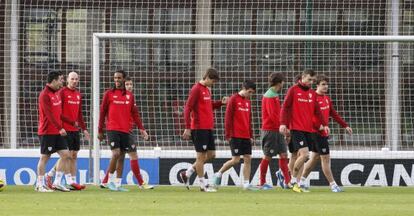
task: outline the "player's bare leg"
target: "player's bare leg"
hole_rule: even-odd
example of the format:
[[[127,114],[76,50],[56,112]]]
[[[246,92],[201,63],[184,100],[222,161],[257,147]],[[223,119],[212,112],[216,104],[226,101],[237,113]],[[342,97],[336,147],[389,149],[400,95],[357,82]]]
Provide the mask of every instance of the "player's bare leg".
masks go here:
[[[119,148],[117,148],[112,150],[111,149],[112,155],[108,168],[108,175],[109,175],[108,179],[108,183],[107,185],[110,190],[117,190],[117,185],[119,182],[119,174],[117,171],[117,177],[114,182],[112,177],[115,172],[117,168],[118,161],[122,155],[121,155],[122,153]],[[118,169],[120,169],[119,166]],[[121,176],[122,178],[122,173]],[[122,168],[123,170],[123,167]]]
[[[46,164],[50,158],[50,155],[42,154],[41,155],[38,162],[37,169],[37,176],[38,174],[35,190],[39,192],[53,192],[44,184],[45,180],[45,168]]]
[[[56,152],[60,155],[60,162],[56,164],[56,174],[52,187],[56,190],[63,191],[61,192],[66,192],[71,191],[63,185],[62,185],[61,181],[64,174],[67,184],[71,185],[73,183],[72,181],[72,177],[70,173],[71,159],[70,155],[69,150],[61,150]]]
[[[321,160],[322,170],[324,174],[330,185],[332,192],[342,192],[343,190],[338,186],[333,177],[332,171],[331,168],[331,159],[329,154],[325,155],[322,155],[320,156]]]
[[[319,154],[315,152],[311,152],[310,157],[310,158],[304,165],[303,172],[300,179],[300,186],[307,190],[308,189],[310,185],[306,183],[306,179],[309,175],[310,173],[315,167],[319,161],[320,160],[320,156]]]
[[[240,160],[240,156],[232,156],[232,158],[224,163],[220,169],[219,170],[219,171],[214,174],[214,178],[213,183],[215,187],[217,187],[221,184],[221,180],[222,174],[228,170],[235,165],[239,164]]]
[[[251,155],[246,154],[244,155],[243,156],[243,162],[244,160],[243,167],[243,175],[244,179],[243,184],[243,189],[248,190],[250,190],[255,189],[251,186],[250,182],[251,168]]]
[[[297,153],[298,156],[294,164],[293,169],[292,178],[291,182],[293,187],[293,190],[296,192],[302,192],[302,191],[298,185],[297,182],[298,177],[300,177],[299,175],[302,168],[306,160],[308,159],[309,155],[309,150],[306,148],[300,148]]]

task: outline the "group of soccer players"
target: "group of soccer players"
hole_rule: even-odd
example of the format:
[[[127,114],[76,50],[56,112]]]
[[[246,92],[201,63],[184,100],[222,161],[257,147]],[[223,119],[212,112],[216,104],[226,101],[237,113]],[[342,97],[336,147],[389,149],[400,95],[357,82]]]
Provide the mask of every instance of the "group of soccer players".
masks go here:
[[[51,192],[55,190],[66,192],[73,190],[83,190],[86,186],[76,183],[76,164],[77,154],[80,148],[80,131],[82,131],[86,140],[90,139],[82,113],[82,98],[81,94],[77,88],[79,81],[79,76],[75,71],[68,73],[67,80],[67,86],[62,88],[64,81],[64,76],[59,72],[49,72],[47,79],[47,83],[45,87],[39,95],[39,124],[38,131],[41,147],[41,154],[38,165],[37,172],[38,176],[35,188],[37,192]],[[136,140],[132,132],[135,124],[139,129],[144,140],[148,140],[149,137],[141,121],[132,91],[133,87],[132,79],[128,78],[123,70],[119,70],[114,73],[114,86],[105,92],[101,106],[99,124],[99,130],[98,139],[102,141],[105,138],[104,133],[104,125],[106,125],[106,132],[112,153],[112,155],[106,175],[101,185],[102,188],[107,188],[114,191],[128,191],[121,186],[123,167],[126,152],[130,157],[131,170],[138,182],[138,186],[143,189],[151,189],[154,187],[147,184],[143,179],[140,172],[138,161]],[[45,175],[45,166],[51,155],[56,152],[59,154],[60,158],[52,169]],[[62,176],[65,176],[66,186],[62,182]]]
[[[266,184],[266,176],[270,161],[274,156],[279,155],[278,165],[280,170],[276,172],[276,176],[282,188],[291,189],[296,192],[309,192],[309,186],[306,182],[306,178],[315,166],[318,160],[321,159],[323,172],[327,179],[333,192],[342,192],[341,188],[337,185],[332,175],[330,164],[329,147],[328,138],[330,130],[328,124],[330,115],[351,135],[353,131],[338,114],[333,107],[331,99],[326,95],[328,90],[328,77],[316,74],[313,70],[306,70],[295,79],[296,83],[288,89],[282,106],[279,98],[286,78],[280,73],[272,73],[269,77],[269,88],[263,96],[261,105],[262,117],[261,140],[263,155],[260,165],[260,180],[259,187],[251,185],[250,181],[252,148],[254,135],[252,131],[250,96],[256,92],[256,84],[249,79],[244,82],[240,91],[229,98],[224,97],[221,101],[213,102],[210,90],[213,84],[219,80],[218,72],[210,67],[206,72],[201,80],[192,87],[184,110],[186,128],[183,134],[184,139],[192,139],[197,155],[195,163],[186,170],[180,173],[181,180],[189,190],[189,180],[192,174],[196,171],[201,191],[208,192],[215,192],[221,183],[222,174],[233,166],[239,163],[242,155],[244,163],[242,171],[243,175],[242,188],[248,190],[271,189],[272,185]],[[219,171],[214,174],[213,185],[210,186],[204,176],[204,171],[203,167],[205,163],[215,158],[215,147],[213,130],[214,126],[213,109],[222,106],[226,104],[225,123],[225,138],[230,146],[232,158],[223,164]],[[312,85],[315,81],[317,86],[316,91],[312,89]],[[291,153],[290,161],[288,157],[287,148]],[[313,152],[309,161],[309,151]]]
[[[218,71],[213,68],[208,68],[200,81],[192,87],[184,109],[185,127],[183,139],[192,140],[197,154],[195,163],[179,175],[188,189],[190,176],[196,171],[201,191],[208,192],[215,192],[220,184],[223,173],[239,162],[243,156],[243,179],[242,188],[248,190],[271,189],[272,185],[266,184],[266,176],[269,164],[274,156],[279,155],[278,165],[280,170],[275,174],[282,188],[290,188],[296,192],[307,192],[309,187],[306,183],[306,178],[321,158],[323,171],[334,193],[342,191],[333,178],[330,163],[328,138],[329,132],[328,122],[331,115],[350,135],[353,131],[334,109],[330,98],[326,95],[328,90],[328,78],[323,75],[316,76],[314,71],[306,70],[296,79],[296,83],[288,90],[282,106],[280,100],[280,93],[283,88],[285,78],[282,73],[272,73],[269,77],[269,88],[262,97],[262,116],[261,139],[263,155],[260,165],[260,180],[259,187],[253,186],[250,181],[252,147],[254,140],[252,125],[250,97],[256,92],[256,84],[251,80],[246,80],[242,85],[241,90],[230,97],[224,97],[218,101],[213,101],[210,89],[219,79]],[[62,88],[64,80],[63,75],[58,72],[49,72],[47,83],[39,97],[39,126],[38,131],[41,147],[41,153],[37,171],[38,177],[35,190],[41,192],[81,190],[86,186],[76,183],[76,160],[80,145],[80,130],[84,135],[86,140],[90,139],[82,114],[82,97],[78,89],[79,75],[73,71],[67,75],[67,86]],[[104,93],[100,111],[98,139],[102,141],[106,136],[111,149],[112,155],[105,177],[100,187],[115,191],[129,191],[121,186],[125,153],[129,154],[131,169],[141,189],[153,189],[142,178],[138,162],[136,139],[133,134],[134,125],[138,128],[143,139],[148,141],[149,137],[142,123],[132,90],[133,83],[123,70],[117,70],[114,74],[114,86]],[[225,138],[230,146],[232,158],[223,164],[219,171],[214,174],[213,185],[210,186],[204,176],[204,164],[215,158],[214,121],[213,109],[217,109],[226,105],[225,122]],[[45,166],[51,155],[56,152],[61,157],[45,177]],[[311,88],[315,80],[317,87],[316,92]],[[292,153],[289,161],[287,148]],[[61,184],[64,175],[66,185]],[[309,161],[309,151],[313,152]]]

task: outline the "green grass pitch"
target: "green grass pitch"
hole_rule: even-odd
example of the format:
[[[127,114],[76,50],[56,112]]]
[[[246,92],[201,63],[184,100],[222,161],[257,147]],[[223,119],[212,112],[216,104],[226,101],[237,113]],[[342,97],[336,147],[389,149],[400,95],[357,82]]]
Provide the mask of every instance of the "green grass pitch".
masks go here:
[[[84,215],[200,215],[247,215],[251,216],[262,215],[350,215],[376,216],[385,215],[414,215],[414,187],[379,187],[345,188],[345,193],[331,193],[328,187],[312,187],[312,192],[299,194],[289,190],[283,190],[279,188],[266,191],[244,191],[237,187],[221,187],[217,193],[205,193],[199,192],[197,187],[193,187],[188,192],[184,187],[162,186],[157,187],[153,190],[144,191],[129,185],[130,192],[114,192],[93,186],[89,186],[86,190],[66,193],[61,192],[45,193],[34,192],[33,187],[23,186],[9,186],[0,193],[0,215],[70,215],[75,216]]]

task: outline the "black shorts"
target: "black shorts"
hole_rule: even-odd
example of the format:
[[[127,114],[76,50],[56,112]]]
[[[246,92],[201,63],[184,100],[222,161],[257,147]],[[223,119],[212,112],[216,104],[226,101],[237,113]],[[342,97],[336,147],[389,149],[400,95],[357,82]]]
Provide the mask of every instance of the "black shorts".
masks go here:
[[[128,152],[136,152],[137,150],[137,141],[136,136],[132,133],[130,133],[129,136],[129,148]]]
[[[194,129],[196,130],[191,130],[191,138],[193,143],[195,147],[196,152],[205,152],[211,150],[215,150],[214,135],[212,130],[198,129]]]
[[[118,131],[107,131],[107,136],[109,145],[111,150],[118,149],[118,147],[121,151],[128,152],[130,147],[130,135],[131,134]]]
[[[79,151],[80,149],[80,132],[78,131],[69,131],[71,132],[67,132],[67,136],[63,137],[66,139],[68,147],[70,151]]]
[[[253,154],[252,153],[252,144],[250,139],[240,138],[231,138],[230,143],[231,150],[232,156],[249,155]]]
[[[309,149],[311,149],[314,144],[314,141],[312,133],[302,131],[292,130],[291,131],[291,141],[289,144],[289,151],[292,153],[294,153],[298,151],[299,149],[307,147]]]
[[[48,155],[49,155],[61,150],[67,150],[68,148],[67,142],[65,138],[63,136],[59,135],[40,135],[39,138],[41,146],[41,154]]]
[[[261,133],[262,150],[265,156],[272,157],[277,155],[278,154],[287,152],[286,142],[284,136],[278,132],[274,131],[268,131],[262,130]]]
[[[310,150],[313,152],[315,152],[321,155],[326,155],[330,154],[328,138],[330,137],[324,137],[319,134],[315,133],[313,135],[315,143]]]

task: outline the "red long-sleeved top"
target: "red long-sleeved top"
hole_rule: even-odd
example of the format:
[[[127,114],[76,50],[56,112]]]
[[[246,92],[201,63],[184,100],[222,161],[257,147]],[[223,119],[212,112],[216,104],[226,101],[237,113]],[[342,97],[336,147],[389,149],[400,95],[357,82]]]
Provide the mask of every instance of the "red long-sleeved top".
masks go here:
[[[124,89],[110,89],[105,92],[101,105],[100,111],[99,124],[98,128],[100,133],[102,133],[105,121],[106,119],[106,130],[118,131],[126,133],[130,133],[131,125],[131,117],[133,118],[134,122],[140,130],[145,130],[144,128],[138,112],[138,108],[134,105],[135,103],[134,95],[130,92]]]
[[[262,125],[261,129],[263,130],[270,131],[279,131],[280,123],[280,117],[281,109],[279,97],[278,93],[276,92],[271,88],[263,95],[262,100],[262,111],[261,109],[262,116]]]
[[[321,112],[324,119],[328,122],[329,122],[329,117],[332,116],[335,121],[342,127],[344,128],[348,127],[348,125],[336,111],[334,108],[332,101],[330,97],[326,95],[322,95],[316,94],[316,99],[320,107]],[[313,117],[314,127],[315,131],[318,131],[319,134],[324,137],[327,137],[328,135],[325,130],[320,131],[319,129],[321,124],[319,119],[315,116]]]
[[[237,93],[231,96],[227,104],[225,116],[225,139],[236,138],[242,138],[247,139],[252,138],[251,115],[251,104],[250,100],[241,96],[241,95]]]
[[[62,113],[62,105],[61,107],[62,102],[60,97],[58,93],[47,85],[41,92],[39,96],[38,106],[39,108],[39,116],[38,131],[38,135],[60,135],[59,131],[63,128],[62,125],[61,115]]]
[[[216,109],[224,105],[219,101],[212,102],[211,95],[209,88],[205,86],[200,83],[196,83],[192,88],[189,94],[189,96],[185,105],[184,113],[185,123],[186,129],[214,129],[214,120],[213,109]]]
[[[76,89],[71,89],[67,87],[63,87],[59,92],[60,97],[62,101],[62,112],[63,128],[67,131],[79,131],[79,128],[74,126],[76,122],[77,122],[79,126],[82,130],[86,130],[86,124],[85,124],[82,112],[82,97],[80,92]]]
[[[316,100],[316,95],[315,91],[311,89],[300,84],[300,81],[299,83],[289,88],[282,107],[281,118],[281,125],[287,125],[290,130],[295,130],[312,133],[314,130],[313,116],[315,115],[320,121],[322,125],[327,126],[328,124],[327,120],[323,118],[321,113],[320,108]]]

